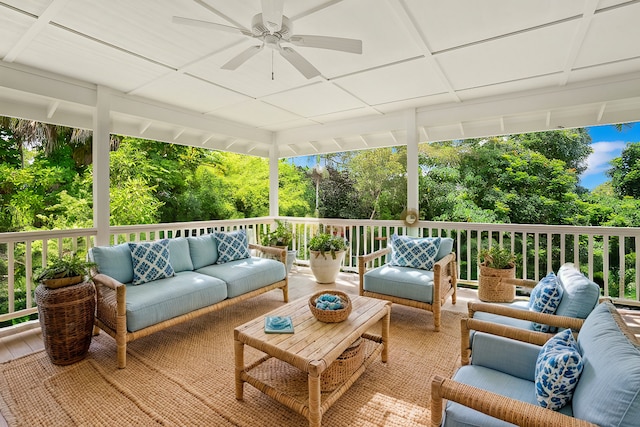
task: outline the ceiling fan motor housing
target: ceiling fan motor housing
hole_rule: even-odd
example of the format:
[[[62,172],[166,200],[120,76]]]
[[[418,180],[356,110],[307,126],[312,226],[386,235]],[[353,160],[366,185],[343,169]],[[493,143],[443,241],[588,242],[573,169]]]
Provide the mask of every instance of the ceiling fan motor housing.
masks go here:
[[[262,14],[256,14],[252,19],[252,31],[253,35],[257,37],[265,36],[272,34],[276,36],[285,41],[289,39],[292,34],[292,28],[290,20],[286,16],[282,16],[282,23],[280,29],[274,32],[264,24]]]

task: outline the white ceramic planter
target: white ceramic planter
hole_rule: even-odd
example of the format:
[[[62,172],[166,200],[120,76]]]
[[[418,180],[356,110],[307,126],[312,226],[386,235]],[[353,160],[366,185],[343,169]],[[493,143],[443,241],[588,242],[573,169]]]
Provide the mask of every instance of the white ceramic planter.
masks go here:
[[[316,279],[316,283],[325,284],[334,283],[339,273],[346,251],[342,251],[336,252],[336,257],[334,260],[330,252],[326,252],[324,256],[319,251],[310,251],[310,260],[309,258],[310,267]]]

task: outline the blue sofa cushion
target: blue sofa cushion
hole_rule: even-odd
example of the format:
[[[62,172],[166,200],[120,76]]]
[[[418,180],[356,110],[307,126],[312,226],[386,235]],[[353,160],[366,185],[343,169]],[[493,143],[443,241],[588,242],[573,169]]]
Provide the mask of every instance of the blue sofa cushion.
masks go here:
[[[188,240],[182,236],[178,238],[169,239],[169,244],[170,262],[175,272],[188,271],[193,270],[193,264],[190,256]]]
[[[542,313],[552,314],[555,313],[562,298],[563,294],[563,288],[558,282],[556,276],[553,272],[549,272],[534,288],[531,293],[529,305],[530,310]],[[542,332],[550,332],[550,326],[533,322],[533,329]]]
[[[536,405],[534,382],[513,376],[503,372],[482,366],[469,365],[460,367],[453,377],[454,380],[485,390],[525,402]],[[445,415],[443,426],[450,427],[513,427],[513,424],[507,423],[451,401],[447,401],[445,408]],[[571,416],[571,405],[567,405],[558,412]]]
[[[217,263],[220,264],[226,263],[232,261],[250,258],[250,254],[248,246],[248,241],[245,229],[241,229],[233,232],[215,232],[214,237],[216,241],[218,253],[218,258]]]
[[[193,269],[197,269],[208,265],[215,264],[218,258],[218,255],[216,242],[212,234],[205,234],[197,237],[193,236],[187,237],[190,256],[192,261]]]
[[[433,283],[434,275],[432,271],[425,270],[408,267],[402,267],[386,264],[366,272],[363,279],[363,288],[367,291],[428,303],[433,303]]]
[[[389,264],[401,267],[410,267],[427,270],[431,270],[436,259],[441,241],[440,237],[432,238],[416,238],[405,236],[399,236],[395,233],[391,237],[391,260]]]
[[[252,257],[239,260],[232,261],[222,264],[218,264],[201,268],[195,271],[202,274],[217,278],[225,282],[227,286],[227,295],[229,299],[263,287],[285,279],[286,275],[286,270],[285,265],[281,262],[270,259],[262,258]]]
[[[575,417],[603,426],[637,426],[640,419],[640,347],[637,341],[626,336],[617,325],[609,310],[615,310],[614,305],[602,303],[596,306],[583,325],[579,333],[577,342],[584,361],[584,368],[573,396],[572,405]]]
[[[558,281],[563,288],[563,297],[555,313],[557,315],[585,319],[597,304],[600,296],[600,289],[598,285],[585,276],[571,264],[567,263],[562,266],[557,273]]]
[[[567,329],[558,333],[546,342],[540,351],[535,367],[535,384],[536,398],[540,406],[554,410],[558,410],[567,404],[571,399],[583,368],[583,362],[571,330]]]
[[[106,275],[122,283],[130,283],[133,279],[133,264],[131,252],[128,243],[125,243],[113,246],[99,246],[90,249],[90,257],[97,265],[98,272]]]
[[[472,346],[473,350],[471,362],[472,364],[496,370],[533,382],[535,378],[533,369],[540,353],[541,347],[537,345],[482,332],[474,332]]]
[[[129,247],[131,251],[133,267],[133,279],[132,284],[137,285],[172,276],[174,275],[174,270],[170,263],[169,244],[168,238],[153,242],[129,243]]]
[[[127,284],[126,303],[127,331],[133,332],[155,324],[204,307],[214,304],[223,300],[227,297],[227,288],[225,283],[220,279],[193,272],[185,271],[176,274],[172,277],[161,279],[135,286]]]

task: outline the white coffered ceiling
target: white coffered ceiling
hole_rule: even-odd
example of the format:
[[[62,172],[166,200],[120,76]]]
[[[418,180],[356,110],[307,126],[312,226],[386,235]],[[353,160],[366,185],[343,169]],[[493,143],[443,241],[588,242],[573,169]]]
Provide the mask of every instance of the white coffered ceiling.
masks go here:
[[[293,46],[322,73],[308,81],[279,55],[266,48],[233,72],[219,67],[256,42],[235,34],[174,24],[173,15],[250,29],[252,16],[262,11],[258,0],[0,0],[0,114],[90,128],[99,86],[110,96],[112,132],[183,144],[267,156],[275,145],[278,157],[284,157],[403,144],[414,115],[420,141],[444,140],[640,120],[640,1],[602,0],[285,0],[284,13],[293,21],[293,34],[311,34],[362,39],[363,55]]]

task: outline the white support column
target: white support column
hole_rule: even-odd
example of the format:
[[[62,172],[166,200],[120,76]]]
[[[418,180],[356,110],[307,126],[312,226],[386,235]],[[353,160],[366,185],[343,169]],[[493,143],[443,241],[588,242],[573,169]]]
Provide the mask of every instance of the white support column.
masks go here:
[[[279,185],[279,151],[276,142],[275,133],[272,138],[272,144],[270,149],[269,162],[269,216],[279,216],[279,197],[278,193]]]
[[[96,108],[93,119],[93,142],[92,146],[93,168],[93,217],[94,227],[97,228],[96,245],[109,245],[110,218],[110,202],[109,189],[110,185],[109,168],[110,144],[110,99],[111,95],[108,89],[98,85],[97,92]]]
[[[418,168],[419,164],[418,159],[418,131],[416,123],[416,109],[411,109],[406,112],[407,158],[407,209],[415,209],[419,211],[419,189]],[[407,230],[409,235],[417,236],[418,232],[417,227],[411,227]]]

